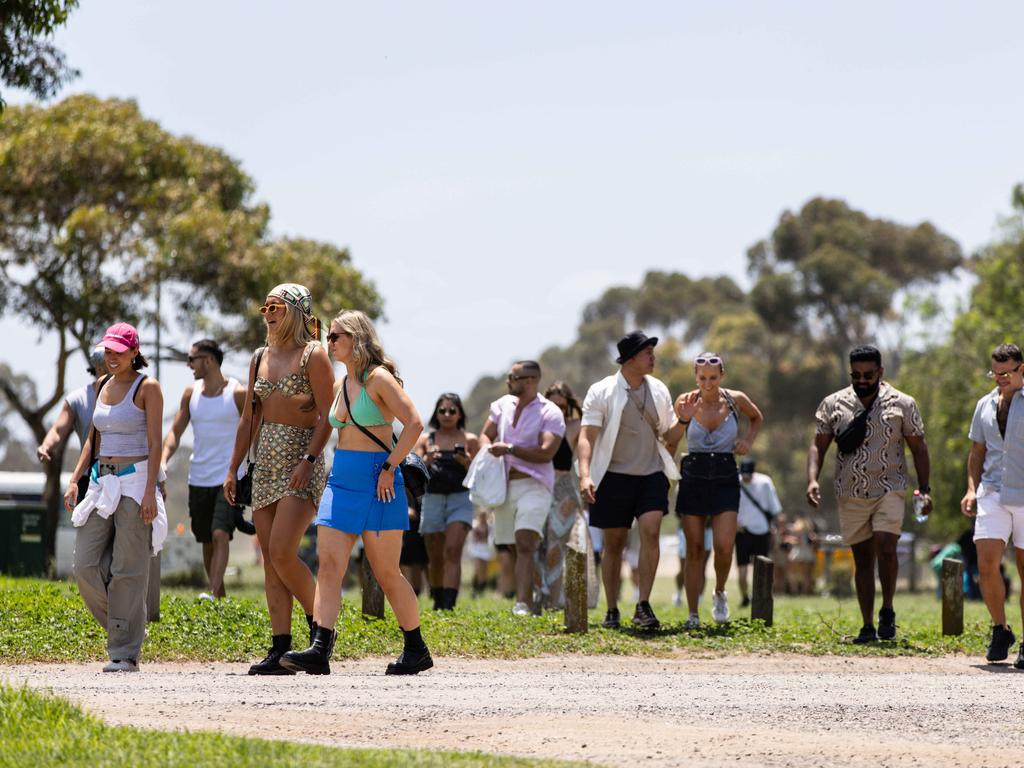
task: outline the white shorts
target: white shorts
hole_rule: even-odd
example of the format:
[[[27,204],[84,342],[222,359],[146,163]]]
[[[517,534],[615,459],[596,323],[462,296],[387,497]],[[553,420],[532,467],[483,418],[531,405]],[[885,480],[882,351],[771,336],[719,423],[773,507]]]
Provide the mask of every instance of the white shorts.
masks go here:
[[[521,530],[530,530],[542,535],[553,500],[553,493],[538,480],[531,478],[509,480],[505,503],[494,510],[494,541],[496,545],[515,544],[515,532]]]
[[[677,530],[678,556],[680,560],[686,560],[687,544],[685,534],[681,524]],[[704,550],[707,552],[713,552],[713,532],[710,526],[706,526],[704,533]]]
[[[1024,550],[1024,506],[1010,506],[1002,504],[999,492],[987,492],[981,485],[977,499],[977,510],[974,541],[985,539],[1000,539],[1006,544],[1011,536],[1015,547]]]

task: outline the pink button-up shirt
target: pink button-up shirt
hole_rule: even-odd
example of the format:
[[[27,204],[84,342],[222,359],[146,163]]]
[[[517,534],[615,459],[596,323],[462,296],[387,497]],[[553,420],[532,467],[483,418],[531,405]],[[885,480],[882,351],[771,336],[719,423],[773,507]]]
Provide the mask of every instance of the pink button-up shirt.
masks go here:
[[[498,440],[519,447],[540,447],[542,432],[549,432],[559,437],[565,435],[565,424],[562,412],[553,402],[539,395],[523,408],[517,424],[513,425],[518,398],[512,395],[506,395],[491,403],[490,418],[497,428]],[[516,469],[543,483],[549,490],[553,490],[555,475],[552,462],[536,463],[525,461],[519,457],[506,454],[504,458],[506,463],[506,470]]]

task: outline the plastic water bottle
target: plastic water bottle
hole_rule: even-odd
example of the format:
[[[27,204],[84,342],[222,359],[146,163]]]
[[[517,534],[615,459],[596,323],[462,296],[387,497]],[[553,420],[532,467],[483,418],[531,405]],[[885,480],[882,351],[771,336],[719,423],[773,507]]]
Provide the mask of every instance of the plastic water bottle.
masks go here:
[[[920,524],[926,522],[928,519],[928,511],[926,505],[926,500],[919,490],[914,490],[912,503],[916,522]]]

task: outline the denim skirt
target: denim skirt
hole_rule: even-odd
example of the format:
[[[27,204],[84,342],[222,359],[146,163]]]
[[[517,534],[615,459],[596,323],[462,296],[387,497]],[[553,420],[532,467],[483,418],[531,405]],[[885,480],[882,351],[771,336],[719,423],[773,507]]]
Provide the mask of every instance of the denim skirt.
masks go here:
[[[401,468],[394,469],[394,482],[395,498],[385,503],[377,499],[377,483],[381,468],[389,454],[382,451],[367,451],[335,450],[332,467],[320,504],[315,524],[332,528],[351,534],[361,534],[365,531],[409,530],[408,504]]]

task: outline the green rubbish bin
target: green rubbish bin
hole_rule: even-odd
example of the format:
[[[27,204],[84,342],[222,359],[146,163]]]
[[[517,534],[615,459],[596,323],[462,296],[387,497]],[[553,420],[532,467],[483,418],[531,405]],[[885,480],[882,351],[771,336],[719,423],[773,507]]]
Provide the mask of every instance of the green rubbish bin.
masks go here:
[[[0,499],[0,573],[17,576],[42,576],[46,575],[45,540],[47,512],[43,503]]]

